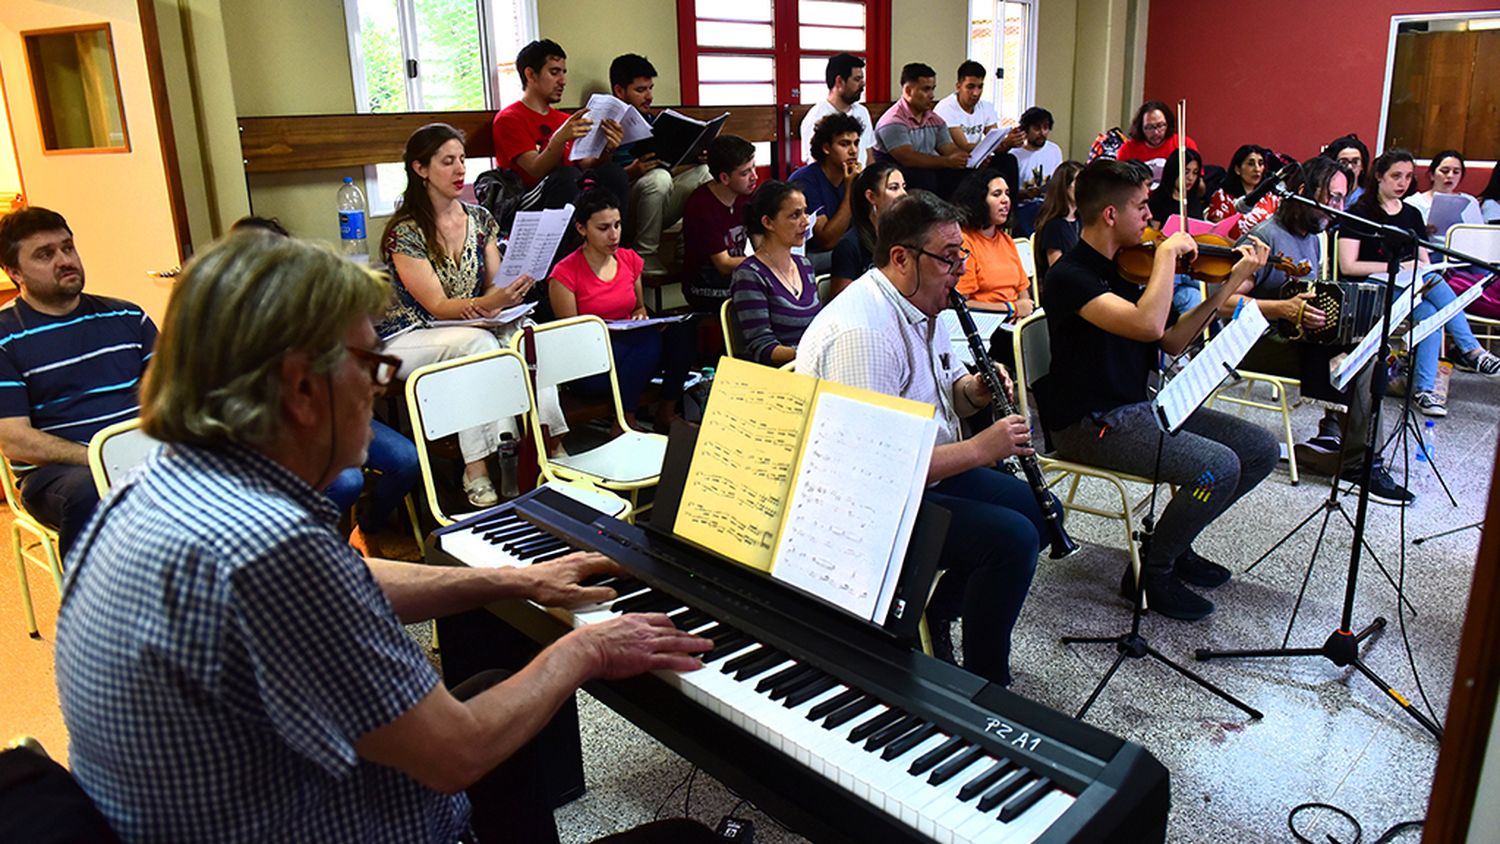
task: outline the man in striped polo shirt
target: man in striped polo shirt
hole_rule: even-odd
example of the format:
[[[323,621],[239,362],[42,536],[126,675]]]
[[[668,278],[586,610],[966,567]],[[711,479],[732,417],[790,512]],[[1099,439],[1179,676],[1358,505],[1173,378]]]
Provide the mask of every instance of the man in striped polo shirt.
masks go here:
[[[139,384],[156,339],[157,328],[140,307],[126,301],[84,294],[85,272],[67,221],[54,211],[34,206],[0,218],[0,264],[20,290],[19,297],[0,311],[0,450],[16,470],[23,506],[39,520],[59,530],[61,550],[65,555],[97,504],[98,497],[87,463],[87,443],[100,428],[137,416]]]

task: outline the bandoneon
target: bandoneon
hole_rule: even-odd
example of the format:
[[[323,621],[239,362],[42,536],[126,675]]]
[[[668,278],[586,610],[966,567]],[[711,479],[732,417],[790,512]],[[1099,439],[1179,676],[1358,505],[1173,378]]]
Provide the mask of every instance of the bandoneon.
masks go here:
[[[1309,291],[1314,294],[1307,304],[1324,312],[1327,320],[1322,328],[1313,329],[1283,320],[1279,326],[1283,335],[1291,339],[1318,344],[1339,346],[1354,345],[1381,319],[1384,285],[1373,282],[1351,281],[1329,281],[1309,279],[1290,279],[1281,288],[1281,298],[1290,298]]]

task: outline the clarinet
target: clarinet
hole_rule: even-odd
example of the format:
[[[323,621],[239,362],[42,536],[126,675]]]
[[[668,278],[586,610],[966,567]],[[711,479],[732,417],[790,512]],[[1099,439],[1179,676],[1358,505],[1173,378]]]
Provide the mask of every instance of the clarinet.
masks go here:
[[[963,297],[957,290],[950,290],[949,297],[976,363],[978,377],[982,379],[994,397],[991,407],[993,421],[1007,416],[1019,413],[1010,401]],[[1051,547],[1050,559],[1062,559],[1077,551],[1079,546],[1067,534],[1063,526],[1061,508],[1049,491],[1036,456],[1015,456],[1017,460],[1045,518],[1045,524]]]

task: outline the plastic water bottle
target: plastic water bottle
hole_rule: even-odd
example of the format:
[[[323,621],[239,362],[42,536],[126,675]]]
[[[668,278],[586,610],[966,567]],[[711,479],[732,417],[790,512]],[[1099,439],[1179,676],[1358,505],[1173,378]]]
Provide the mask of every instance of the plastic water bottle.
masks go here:
[[[1416,460],[1420,462],[1431,462],[1435,457],[1437,442],[1437,429],[1435,420],[1427,419],[1423,427],[1422,436],[1423,443],[1421,447],[1417,449]]]
[[[367,241],[366,222],[367,218],[365,197],[359,187],[354,184],[352,177],[345,176],[337,195],[337,204],[342,253],[346,257],[359,263],[367,264],[369,260]]]
[[[499,448],[499,463],[501,478],[501,482],[499,494],[502,499],[511,499],[519,496],[519,446],[516,440],[508,433],[502,433]]]

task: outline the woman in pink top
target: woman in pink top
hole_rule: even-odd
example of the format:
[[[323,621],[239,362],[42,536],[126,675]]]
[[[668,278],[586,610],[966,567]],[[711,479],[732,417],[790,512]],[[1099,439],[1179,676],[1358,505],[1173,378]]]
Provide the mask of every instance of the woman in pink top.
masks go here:
[[[584,314],[597,316],[609,322],[647,319],[641,284],[643,260],[635,251],[620,247],[621,217],[617,200],[606,190],[594,189],[585,193],[578,201],[573,224],[585,243],[554,266],[549,284],[549,297],[555,316],[560,319]],[[688,321],[659,328],[624,329],[611,327],[610,337],[620,397],[627,421],[634,428],[644,391],[654,376],[661,373],[662,383],[654,418],[656,431],[665,432],[674,417],[695,349],[692,322]],[[569,385],[585,395],[600,396],[609,394],[608,377],[599,375]]]

